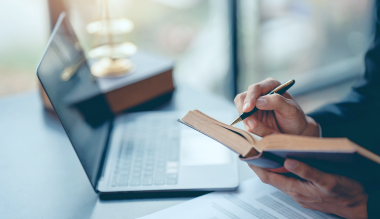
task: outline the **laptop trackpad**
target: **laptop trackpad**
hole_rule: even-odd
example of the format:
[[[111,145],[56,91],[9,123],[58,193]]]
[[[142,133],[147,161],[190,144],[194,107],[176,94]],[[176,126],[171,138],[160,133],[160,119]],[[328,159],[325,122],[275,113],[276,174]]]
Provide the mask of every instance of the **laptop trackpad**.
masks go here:
[[[189,129],[181,129],[181,150],[180,155],[181,165],[215,165],[226,164],[232,162],[232,154],[230,150],[223,145],[216,141],[193,130]]]

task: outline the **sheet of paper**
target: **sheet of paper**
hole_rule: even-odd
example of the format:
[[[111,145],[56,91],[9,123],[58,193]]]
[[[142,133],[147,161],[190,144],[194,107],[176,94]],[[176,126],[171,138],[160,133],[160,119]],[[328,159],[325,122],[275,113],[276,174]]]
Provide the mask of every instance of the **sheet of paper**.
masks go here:
[[[303,208],[289,196],[273,187],[263,183],[257,177],[241,183],[238,190],[233,192],[214,192],[191,200],[172,207],[141,218],[139,219],[155,219],[159,218],[172,219],[195,219],[252,219],[252,218],[267,219],[330,219],[339,217]]]

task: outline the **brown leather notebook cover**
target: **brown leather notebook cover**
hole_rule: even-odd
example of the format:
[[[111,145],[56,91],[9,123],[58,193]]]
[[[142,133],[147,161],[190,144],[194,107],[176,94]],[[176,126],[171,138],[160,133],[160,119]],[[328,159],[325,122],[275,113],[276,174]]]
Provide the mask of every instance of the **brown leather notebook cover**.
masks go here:
[[[261,139],[260,137],[235,127],[228,125],[216,120],[197,110],[193,110],[188,112],[182,119],[178,121],[200,132],[217,141],[239,154],[239,158],[244,161],[253,165],[264,168],[271,171],[281,173],[287,172],[283,167],[283,163],[286,158],[291,158],[299,160],[327,172],[345,175],[360,181],[366,181],[370,180],[372,171],[380,170],[380,156],[352,142],[346,138],[319,138],[280,134],[266,136]]]

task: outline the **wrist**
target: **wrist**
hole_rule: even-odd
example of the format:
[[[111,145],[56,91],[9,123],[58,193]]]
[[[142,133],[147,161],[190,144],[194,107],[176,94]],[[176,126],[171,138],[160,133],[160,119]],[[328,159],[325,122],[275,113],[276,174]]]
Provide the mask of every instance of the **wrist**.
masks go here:
[[[364,219],[366,219],[368,218],[367,204],[368,202],[368,194],[365,194],[362,200],[355,204],[351,204],[352,206],[350,211],[349,209],[350,214],[345,216],[347,217],[346,218]]]
[[[302,133],[301,135],[306,136],[316,137],[320,137],[321,135],[320,130],[320,126],[312,117],[308,116],[306,116],[306,121],[307,125],[305,129]]]

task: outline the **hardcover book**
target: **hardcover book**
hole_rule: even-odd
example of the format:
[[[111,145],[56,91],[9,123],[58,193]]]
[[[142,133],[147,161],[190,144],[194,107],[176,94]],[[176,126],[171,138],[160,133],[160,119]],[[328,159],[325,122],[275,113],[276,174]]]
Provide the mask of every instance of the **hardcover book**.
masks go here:
[[[140,51],[134,56],[130,58],[136,66],[136,70],[129,75],[113,78],[97,78],[91,75],[89,66],[85,63],[78,67],[77,74],[81,71],[87,81],[83,80],[67,98],[67,102],[72,105],[76,106],[80,109],[84,116],[95,113],[94,111],[100,107],[107,107],[111,113],[115,114],[138,107],[143,106],[146,108],[153,108],[162,103],[170,99],[171,95],[175,88],[174,86],[172,74],[174,63],[171,59]],[[41,89],[42,98],[45,108],[51,111],[54,111],[43,89]],[[107,101],[98,102],[100,96]],[[65,68],[72,67],[70,65]],[[92,88],[96,86],[95,90]]]
[[[291,158],[299,160],[323,171],[342,175],[350,177],[364,183],[373,182],[378,185],[378,180],[373,177],[375,172],[380,169],[380,156],[358,145],[346,138],[320,138],[281,134],[268,135],[262,138],[256,135],[232,126],[228,125],[216,120],[197,110],[193,110],[188,112],[182,119],[178,121],[219,142],[238,154],[240,159],[252,165],[266,169],[273,172],[282,173],[287,172],[283,165],[286,158]]]

